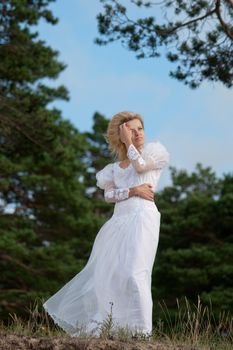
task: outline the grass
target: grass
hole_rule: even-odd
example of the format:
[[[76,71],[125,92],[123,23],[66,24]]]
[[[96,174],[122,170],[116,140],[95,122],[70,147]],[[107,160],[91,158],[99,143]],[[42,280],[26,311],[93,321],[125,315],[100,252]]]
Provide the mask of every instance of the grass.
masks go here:
[[[170,342],[175,343],[179,342],[180,343],[188,344],[191,346],[209,346],[213,349],[219,350],[224,349],[228,350],[233,349],[233,316],[228,312],[223,311],[216,316],[213,311],[211,302],[207,305],[204,306],[201,302],[200,297],[198,297],[197,304],[191,304],[186,297],[181,305],[177,298],[177,310],[174,321],[172,320],[168,309],[165,303],[160,303],[160,307],[164,315],[163,320],[158,320],[156,325],[153,330],[153,338],[167,338]]]
[[[229,350],[233,348],[233,318],[229,313],[223,312],[216,317],[213,312],[211,304],[205,307],[201,302],[199,296],[196,304],[191,304],[186,298],[182,304],[177,299],[177,310],[175,318],[173,320],[165,303],[159,303],[163,314],[163,319],[158,319],[152,330],[151,334],[146,334],[139,331],[134,332],[126,327],[116,327],[114,323],[113,310],[113,303],[111,303],[111,309],[106,319],[102,322],[98,322],[98,326],[100,333],[100,338],[125,341],[129,341],[133,339],[144,341],[156,342],[160,342],[171,345],[184,344],[190,349]],[[66,337],[70,336],[53,323],[46,312],[41,307],[41,301],[37,301],[30,307],[28,320],[23,320],[15,314],[12,314],[8,325],[1,325],[1,329],[11,333],[32,336],[45,336],[49,337],[53,336]],[[85,331],[79,336],[83,338],[89,338],[90,334]]]
[[[28,319],[26,320],[23,319],[16,314],[10,314],[9,322],[6,326],[2,323],[0,327],[1,329],[11,333],[15,333],[20,335],[31,336],[66,336],[66,333],[59,327],[51,322],[49,317],[47,313],[42,309],[41,311],[41,302],[37,299],[32,306],[27,310],[29,315]]]

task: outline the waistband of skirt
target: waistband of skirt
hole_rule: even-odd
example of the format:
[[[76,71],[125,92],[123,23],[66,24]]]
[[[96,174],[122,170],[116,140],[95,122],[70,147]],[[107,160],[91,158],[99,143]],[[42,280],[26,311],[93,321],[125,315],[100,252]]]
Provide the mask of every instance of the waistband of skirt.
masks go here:
[[[133,212],[134,214],[136,211],[147,210],[154,210],[155,212],[160,214],[156,205],[154,201],[150,201],[139,197],[134,196],[136,197],[131,197],[125,200],[121,201],[115,203],[114,212],[114,214],[121,215],[125,215]]]

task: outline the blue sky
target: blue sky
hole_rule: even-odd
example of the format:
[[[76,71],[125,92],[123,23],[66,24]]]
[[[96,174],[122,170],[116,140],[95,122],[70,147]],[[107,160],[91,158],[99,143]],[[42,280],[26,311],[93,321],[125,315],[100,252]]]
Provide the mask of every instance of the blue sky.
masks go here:
[[[58,0],[50,6],[55,16],[59,18],[59,23],[54,26],[41,22],[38,29],[41,37],[53,48],[60,52],[59,59],[67,64],[67,68],[52,85],[64,84],[70,92],[70,102],[55,102],[56,107],[62,110],[63,117],[70,120],[81,132],[91,130],[93,113],[97,111],[109,118],[116,113],[123,110],[135,111],[143,115],[145,122],[145,129],[147,141],[160,140],[167,148],[171,156],[170,165],[190,171],[194,170],[195,164],[200,161],[204,166],[211,166],[220,177],[223,173],[232,172],[232,159],[233,141],[232,132],[233,126],[232,89],[227,89],[221,84],[204,83],[199,89],[194,91],[168,76],[169,72],[174,66],[164,58],[137,60],[132,52],[126,51],[119,42],[101,48],[94,44],[94,38],[98,35],[96,16],[102,7],[99,0]],[[159,188],[170,183],[168,168],[162,177]]]

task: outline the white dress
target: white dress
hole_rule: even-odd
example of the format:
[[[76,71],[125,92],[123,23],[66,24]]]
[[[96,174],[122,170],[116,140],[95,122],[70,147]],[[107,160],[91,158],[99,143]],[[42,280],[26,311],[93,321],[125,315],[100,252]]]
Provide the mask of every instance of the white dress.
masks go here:
[[[131,164],[125,169],[120,167],[119,162],[109,164],[96,174],[97,186],[104,190],[104,194],[106,202],[115,202],[113,215],[102,227],[96,236],[89,259],[83,270],[43,304],[45,309],[59,326],[73,336],[78,336],[84,331],[98,336],[101,324],[111,312],[115,327],[126,327],[133,331],[141,331],[148,334],[152,332],[152,312],[153,304],[151,292],[151,275],[158,244],[160,224],[160,214],[154,202],[135,196],[129,198],[129,188],[144,183],[150,183],[155,191],[163,168],[169,162],[169,154],[164,146],[160,142],[156,141],[144,145],[139,153],[131,143],[127,154]]]

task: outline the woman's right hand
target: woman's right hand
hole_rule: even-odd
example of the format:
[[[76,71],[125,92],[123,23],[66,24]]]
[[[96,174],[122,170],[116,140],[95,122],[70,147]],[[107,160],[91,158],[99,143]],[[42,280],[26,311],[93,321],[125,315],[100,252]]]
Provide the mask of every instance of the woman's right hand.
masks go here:
[[[130,188],[129,196],[138,196],[147,200],[154,201],[154,192],[152,188],[152,185],[148,183],[144,183],[144,184],[139,185],[132,188]]]

